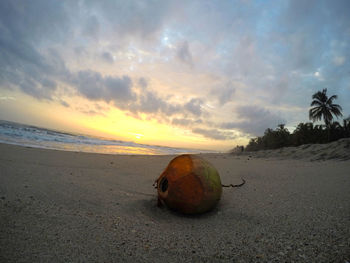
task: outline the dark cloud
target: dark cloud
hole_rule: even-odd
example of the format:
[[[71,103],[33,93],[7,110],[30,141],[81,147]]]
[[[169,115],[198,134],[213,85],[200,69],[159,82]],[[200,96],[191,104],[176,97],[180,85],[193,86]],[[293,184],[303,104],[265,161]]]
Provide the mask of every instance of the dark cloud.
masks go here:
[[[200,119],[195,119],[179,118],[174,118],[171,120],[171,124],[179,126],[183,126],[185,127],[192,126],[196,124],[201,124],[204,122]]]
[[[52,95],[55,91],[56,89],[56,85],[52,85],[44,86],[40,83],[28,78],[27,79],[25,78],[19,85],[20,89],[25,93],[34,97],[34,98],[41,99],[47,99],[51,100],[52,99]]]
[[[43,41],[50,43],[61,43],[69,30],[69,19],[66,14],[64,3],[60,1],[37,1],[33,2],[13,1],[0,1],[0,74],[2,84],[0,88],[7,87],[17,87],[25,93],[39,99],[51,99],[57,87],[55,79],[57,74],[62,68],[56,63],[59,61],[53,49],[47,49],[45,54],[38,50],[39,44]]]
[[[70,106],[67,102],[63,100],[59,100],[59,103],[63,106],[69,108],[67,107],[71,107]]]
[[[188,125],[193,124],[193,120],[189,119],[179,118],[174,118],[171,123],[174,125],[183,126],[190,126]]]
[[[132,90],[131,91],[132,83],[130,77],[126,76],[120,77],[122,78],[109,76],[104,78],[104,82],[106,89],[106,93],[104,98],[107,102],[109,97],[110,98],[117,104],[126,102],[131,100],[135,98],[135,96]]]
[[[207,138],[217,140],[230,140],[236,138],[232,132],[222,131],[221,131],[217,129],[208,129],[196,128],[191,131],[194,133],[196,133],[201,135]]]
[[[139,77],[138,84],[141,86],[139,87],[146,88],[148,86],[148,82],[145,78],[141,77],[140,79]]]
[[[212,90],[211,93],[212,95],[216,96],[220,105],[223,105],[232,100],[233,96],[234,95],[236,90],[231,82],[230,82],[223,86],[219,86]]]
[[[183,104],[171,102],[166,99],[162,98],[154,92],[143,89],[141,93],[137,97],[137,99],[127,106],[129,110],[135,113],[147,113],[158,114],[156,113],[162,114],[165,119],[168,119],[168,117],[177,114],[183,115],[187,113],[193,116],[197,117],[201,116],[202,112],[200,106],[201,100],[197,98],[194,98],[187,102]]]
[[[80,111],[81,113],[92,116],[98,115],[102,116],[106,116],[104,113],[99,111],[93,110],[89,109],[91,110],[84,110]]]
[[[34,44],[44,39],[59,42],[64,41],[64,37],[70,30],[70,18],[67,14],[66,10],[65,1],[39,0],[30,2],[28,1],[13,0],[9,1],[0,1],[0,24],[2,38],[17,40],[21,44],[24,42]]]
[[[121,37],[133,37],[137,36],[143,38],[150,38],[161,28],[164,20],[171,9],[171,1],[159,1],[153,0],[145,2],[143,1],[125,1],[121,0],[111,1],[90,1],[88,0],[83,2],[84,7],[91,12],[100,14],[100,19],[104,20],[108,26],[110,26],[114,33]]]
[[[75,110],[80,111],[78,112],[82,113],[86,115],[93,116],[106,116],[104,112],[94,109],[89,108],[91,107],[84,106],[86,107],[76,107]]]
[[[56,90],[57,85],[53,75],[55,65],[54,65],[49,61],[51,53],[46,58],[34,50],[31,46],[24,43],[12,43],[5,40],[0,38],[0,45],[1,49],[0,56],[0,75],[2,84],[0,88],[4,86],[8,88],[17,87],[25,93],[39,99],[51,99],[53,94]]]
[[[136,111],[136,112],[149,113],[159,113],[157,112],[171,113],[169,107],[168,109],[168,104],[154,93],[148,91],[144,91],[140,94],[138,103],[133,105]]]
[[[122,110],[136,114],[143,113],[156,115],[158,114],[162,115],[165,119],[176,114],[184,114],[186,113],[198,117],[202,115],[201,104],[204,102],[198,98],[193,98],[183,104],[171,102],[161,97],[155,92],[149,89],[147,81],[143,78],[139,78],[138,81],[141,89],[137,92],[130,77],[126,76],[119,77],[103,76],[98,72],[87,70],[69,74],[69,83],[74,86],[81,95],[92,101],[103,101],[107,103],[113,103],[114,106]]]
[[[81,46],[77,46],[73,49],[74,52],[78,57],[83,56],[87,56],[88,54],[88,53],[85,47]]]
[[[290,71],[295,70],[307,73],[312,73],[316,71],[321,67],[326,71],[335,67],[331,64],[334,59],[334,55],[343,53],[345,46],[341,43],[345,43],[349,41],[349,35],[350,21],[347,16],[350,11],[350,2],[345,0],[341,0],[333,2],[329,1],[319,1],[315,0],[307,1],[298,0],[294,1],[288,1],[286,8],[282,10],[278,25],[275,26],[283,29],[278,38],[276,43],[284,53],[280,65],[274,66],[280,66],[279,70]]]
[[[88,104],[84,104],[77,106],[74,107],[75,110],[80,112],[81,113],[91,116],[99,115],[102,116],[106,116],[106,114],[105,113],[109,111],[108,107],[102,106],[98,103],[90,103]]]
[[[110,64],[113,64],[114,62],[114,60],[112,54],[108,52],[103,52],[101,55],[102,60]]]
[[[203,104],[203,101],[201,99],[197,98],[194,98],[192,99],[184,105],[185,110],[186,110],[190,113],[196,116],[200,116],[202,113],[201,104]]]
[[[178,46],[177,52],[176,54],[179,60],[188,65],[193,66],[193,61],[191,53],[189,49],[189,45],[187,41],[186,41],[182,43]]]
[[[267,128],[273,128],[280,124],[286,124],[285,120],[276,114],[269,111],[261,107],[255,106],[240,106],[235,109],[235,113],[237,114],[240,121],[232,122],[226,122],[221,124],[220,127],[223,129],[237,129],[251,135],[256,136],[262,135]]]
[[[137,94],[137,99],[129,106],[129,110],[134,113],[150,113],[155,114],[159,113],[167,116],[171,116],[178,113],[181,113],[186,105],[184,106],[177,103],[170,103],[167,99],[161,98],[156,92],[148,90],[149,86],[148,80],[142,77],[138,79],[138,84],[140,88],[141,88]]]
[[[90,70],[85,71],[79,71],[78,73],[71,76],[71,82],[76,86],[79,93],[87,98],[91,100],[102,100],[108,103],[112,101],[115,105],[120,107],[126,104],[130,101],[135,99],[135,95],[132,90],[132,82],[129,76],[116,77],[108,76],[103,76],[98,72]]]

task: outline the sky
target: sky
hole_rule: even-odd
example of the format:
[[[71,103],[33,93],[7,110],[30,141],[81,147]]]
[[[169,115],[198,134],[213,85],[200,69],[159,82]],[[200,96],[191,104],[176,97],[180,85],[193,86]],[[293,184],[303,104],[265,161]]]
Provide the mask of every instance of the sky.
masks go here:
[[[301,122],[307,122],[312,94],[327,87],[329,95],[338,94],[338,99],[334,102],[342,105],[344,118],[350,116],[350,0],[288,0],[182,1],[86,0],[69,1],[37,0],[30,1],[2,0],[0,4],[0,119],[35,125],[43,127],[135,142],[168,146],[218,150],[228,150],[237,145],[246,145],[250,138],[262,135],[266,128],[273,128],[282,123],[291,131]]]

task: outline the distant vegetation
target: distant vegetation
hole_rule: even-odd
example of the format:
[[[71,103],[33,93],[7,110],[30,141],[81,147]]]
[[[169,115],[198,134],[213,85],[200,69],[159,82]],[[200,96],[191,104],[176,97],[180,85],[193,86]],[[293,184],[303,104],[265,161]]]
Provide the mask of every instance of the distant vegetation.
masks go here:
[[[342,109],[340,105],[332,103],[337,98],[336,94],[328,98],[327,93],[327,88],[314,94],[313,93],[311,105],[312,107],[309,111],[309,119],[313,121],[318,121],[323,119],[325,125],[315,125],[311,122],[298,124],[295,130],[291,133],[286,129],[284,124],[280,124],[275,130],[268,128],[265,132],[263,136],[251,139],[246,147],[238,146],[232,152],[265,150],[291,146],[298,146],[304,144],[326,143],[338,140],[342,138],[350,138],[350,118],[344,119],[342,124],[336,121],[333,121],[333,116],[338,117],[342,116]]]

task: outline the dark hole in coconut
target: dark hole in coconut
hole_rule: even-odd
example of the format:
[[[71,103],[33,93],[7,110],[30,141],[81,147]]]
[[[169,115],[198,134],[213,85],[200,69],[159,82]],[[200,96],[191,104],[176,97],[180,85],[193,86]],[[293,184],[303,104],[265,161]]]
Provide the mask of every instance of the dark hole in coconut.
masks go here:
[[[160,186],[160,188],[162,192],[166,192],[168,188],[168,182],[167,178],[163,178],[161,181]]]

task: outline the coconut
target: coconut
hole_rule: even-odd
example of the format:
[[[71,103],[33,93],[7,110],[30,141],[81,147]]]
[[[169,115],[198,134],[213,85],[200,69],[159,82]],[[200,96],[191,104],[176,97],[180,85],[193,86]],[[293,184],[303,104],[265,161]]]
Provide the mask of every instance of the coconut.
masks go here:
[[[163,203],[168,207],[182,213],[189,214],[196,214],[203,213],[210,210],[217,205],[221,197],[222,191],[222,186],[219,174],[213,165],[198,156],[185,154],[172,159],[164,171],[157,180],[158,200]]]

